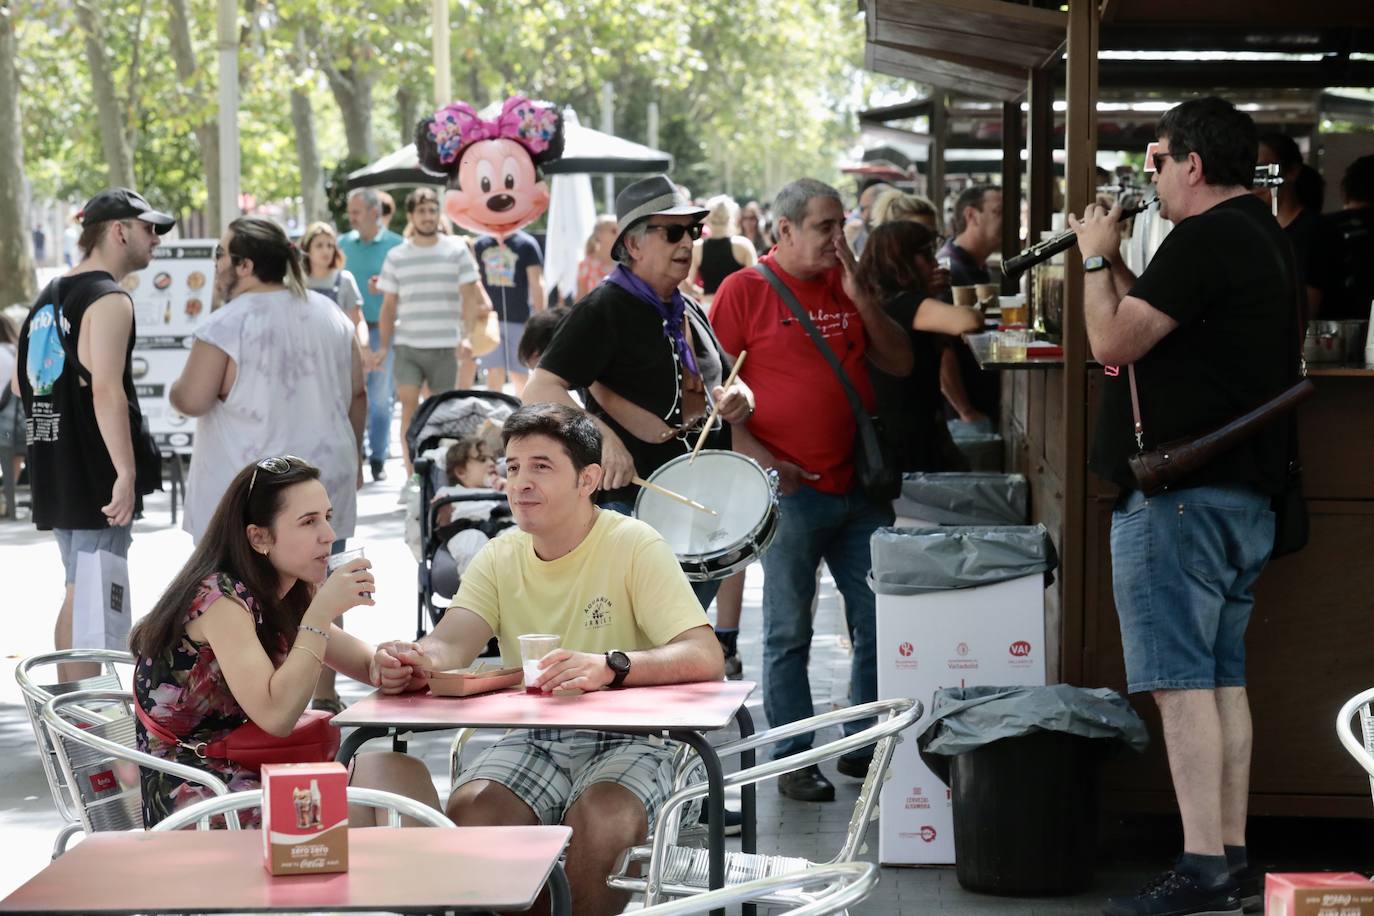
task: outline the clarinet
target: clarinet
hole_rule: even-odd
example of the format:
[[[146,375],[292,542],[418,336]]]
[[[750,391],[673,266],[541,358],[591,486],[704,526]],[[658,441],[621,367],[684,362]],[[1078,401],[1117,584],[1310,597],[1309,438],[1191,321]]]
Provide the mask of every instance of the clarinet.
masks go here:
[[[1016,276],[1028,268],[1047,260],[1051,257],[1074,246],[1076,239],[1074,231],[1070,229],[1027,248],[1003,262],[1003,273],[1007,276]],[[1135,206],[1123,209],[1119,220],[1123,221],[1140,213],[1156,202],[1156,197]]]

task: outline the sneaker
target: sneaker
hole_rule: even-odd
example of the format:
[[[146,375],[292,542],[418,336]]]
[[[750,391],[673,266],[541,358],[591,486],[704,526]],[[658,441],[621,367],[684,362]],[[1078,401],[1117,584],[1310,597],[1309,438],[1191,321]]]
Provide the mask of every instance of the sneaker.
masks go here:
[[[724,659],[724,673],[726,679],[735,680],[741,680],[743,675],[742,662],[737,652],[726,655]]]
[[[723,830],[725,836],[739,836],[742,831],[742,812],[724,809]],[[709,825],[708,813],[704,803],[699,816],[699,823],[704,827]]]
[[[385,468],[385,464],[382,460],[370,460],[371,477],[374,482],[381,482],[385,480],[387,476]]]
[[[1201,888],[1191,876],[1172,869],[1145,884],[1135,896],[1109,897],[1103,910],[1104,916],[1242,916],[1239,886],[1233,878],[1229,878],[1216,888],[1209,889]]]

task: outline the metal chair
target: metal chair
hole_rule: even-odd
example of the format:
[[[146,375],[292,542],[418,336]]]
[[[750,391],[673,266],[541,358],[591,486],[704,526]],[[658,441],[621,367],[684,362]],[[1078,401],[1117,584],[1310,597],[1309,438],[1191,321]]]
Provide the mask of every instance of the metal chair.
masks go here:
[[[873,758],[858,797],[843,844],[834,857],[822,866],[851,863],[861,850],[869,822],[875,818],[880,789],[901,733],[921,718],[923,705],[912,699],[888,699],[827,713],[768,730],[715,748],[722,758],[774,744],[790,737],[857,720],[882,717],[876,725],[789,757],[769,761],[724,776],[726,789],[758,783],[875,744]],[[681,897],[704,894],[708,889],[708,850],[701,848],[676,845],[683,807],[692,800],[704,797],[709,789],[704,782],[691,782],[700,761],[679,770],[677,791],[660,808],[657,831],[648,845],[633,847],[622,853],[607,885],[644,895],[645,905],[651,908],[664,896]],[[740,887],[753,880],[806,873],[819,867],[805,858],[737,852],[726,852],[726,887]],[[797,906],[817,899],[809,892],[790,885],[752,897],[753,902],[776,906]],[[630,874],[639,865],[646,865],[643,878]]]
[[[41,721],[52,737],[54,753],[79,822],[78,828],[87,833],[143,829],[139,766],[158,771],[207,787],[218,797],[229,794],[228,785],[204,770],[155,757],[135,749],[134,695],[123,690],[82,690],[52,697],[40,708]],[[236,819],[229,819],[229,829],[240,829]]]
[[[1374,796],[1374,707],[1374,687],[1353,696],[1343,705],[1336,718],[1336,731],[1339,739],[1346,749],[1369,775],[1372,796]],[[1351,726],[1352,719],[1358,713],[1361,733],[1358,737]]]
[[[78,804],[73,802],[72,795],[56,756],[53,741],[41,718],[41,707],[54,696],[80,690],[96,689],[119,690],[122,686],[117,665],[134,665],[134,658],[130,653],[110,650],[77,649],[58,651],[32,656],[22,660],[16,668],[15,677],[24,699],[25,707],[37,741],[40,761],[56,808],[65,823],[54,843],[52,857],[56,858],[63,853],[71,837],[82,830]],[[95,662],[103,665],[103,672],[95,677],[72,682],[39,683],[35,673],[37,669],[75,662]]]
[[[735,903],[776,896],[788,891],[803,893],[811,899],[794,909],[774,911],[777,916],[823,916],[842,912],[864,900],[880,880],[877,865],[867,862],[850,862],[818,866],[804,871],[764,878],[679,900],[659,904],[635,911],[636,916],[686,916],[705,913]],[[807,893],[807,889],[821,887],[820,893]]]
[[[346,791],[349,803],[362,804],[388,811],[388,827],[400,827],[400,816],[409,816],[429,827],[455,827],[456,825],[442,813],[409,797],[382,790],[349,786]],[[150,829],[156,831],[181,829],[195,823],[198,829],[208,829],[210,818],[249,808],[260,807],[262,803],[262,789],[236,792],[207,799],[175,811]],[[238,824],[238,817],[225,817],[229,824]]]

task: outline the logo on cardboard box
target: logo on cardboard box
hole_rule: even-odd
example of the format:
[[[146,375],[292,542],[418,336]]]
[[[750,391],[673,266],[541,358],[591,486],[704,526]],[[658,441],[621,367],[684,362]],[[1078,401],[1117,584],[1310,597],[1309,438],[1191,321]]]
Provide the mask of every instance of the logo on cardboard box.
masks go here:
[[[1024,639],[1010,643],[1008,650],[1011,659],[1009,663],[1009,667],[1031,667],[1034,663],[1032,657],[1032,644]]]
[[[961,657],[967,657],[970,650],[968,644],[965,642],[959,642],[956,647],[956,654]]]
[[[931,843],[935,841],[937,833],[934,827],[929,825],[922,825],[919,830],[920,838],[927,843]]]
[[[949,670],[976,670],[979,666],[977,658],[970,658],[970,648],[966,642],[960,641],[954,648],[955,658],[947,659],[947,666]]]
[[[897,648],[898,658],[895,663],[896,669],[916,669],[919,665],[919,660],[913,657],[915,650],[912,642],[901,642]]]
[[[908,657],[912,655],[914,648],[910,642],[903,642],[898,647],[898,653],[904,657]]]

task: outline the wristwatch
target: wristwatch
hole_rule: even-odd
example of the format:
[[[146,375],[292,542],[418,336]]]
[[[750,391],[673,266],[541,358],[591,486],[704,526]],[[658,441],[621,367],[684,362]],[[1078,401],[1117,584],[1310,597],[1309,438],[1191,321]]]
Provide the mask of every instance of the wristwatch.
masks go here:
[[[613,678],[609,686],[614,689],[622,686],[630,671],[631,663],[629,656],[624,651],[612,650],[605,654],[607,665],[613,673]]]
[[[1089,273],[1109,268],[1111,267],[1111,261],[1105,257],[1100,255],[1088,256],[1083,261],[1083,267],[1084,273]]]

